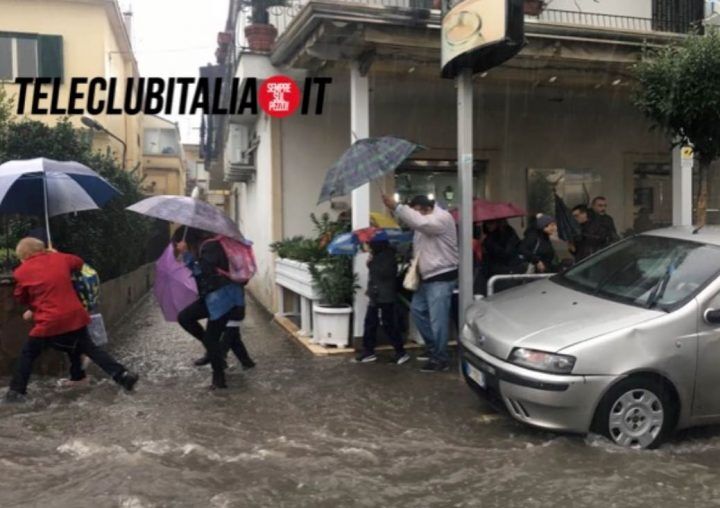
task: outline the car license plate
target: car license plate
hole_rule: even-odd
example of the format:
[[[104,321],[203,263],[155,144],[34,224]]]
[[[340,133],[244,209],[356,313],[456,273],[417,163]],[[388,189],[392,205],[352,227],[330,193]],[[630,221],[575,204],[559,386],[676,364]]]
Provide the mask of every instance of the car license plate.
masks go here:
[[[475,367],[468,363],[467,366],[468,372],[468,376],[474,381],[482,388],[486,388],[486,381],[485,374],[481,371],[475,368]]]

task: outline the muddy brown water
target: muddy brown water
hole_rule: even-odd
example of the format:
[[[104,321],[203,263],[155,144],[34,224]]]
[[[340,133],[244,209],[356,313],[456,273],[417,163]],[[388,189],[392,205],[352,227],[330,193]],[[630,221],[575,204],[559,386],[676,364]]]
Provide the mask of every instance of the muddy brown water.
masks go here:
[[[116,356],[143,375],[135,394],[125,394],[94,370],[92,387],[65,392],[55,387],[56,378],[35,378],[31,386],[32,401],[22,406],[0,406],[0,507],[280,507],[393,506],[412,507],[681,506],[720,506],[720,429],[713,428],[684,432],[663,448],[650,452],[619,449],[598,437],[567,436],[538,431],[516,423],[470,392],[455,374],[420,374],[417,362],[398,367],[390,364],[354,365],[346,358],[313,358],[272,324],[268,315],[252,304],[242,333],[259,365],[250,372],[233,366],[229,373],[230,390],[221,394],[208,394],[209,370],[191,366],[191,360],[201,353],[199,345],[172,324],[165,323],[149,298],[112,337]]]

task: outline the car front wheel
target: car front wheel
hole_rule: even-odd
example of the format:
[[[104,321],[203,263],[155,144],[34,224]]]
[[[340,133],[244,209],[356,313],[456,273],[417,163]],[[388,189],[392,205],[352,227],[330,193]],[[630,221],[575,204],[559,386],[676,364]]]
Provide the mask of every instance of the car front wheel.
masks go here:
[[[673,430],[676,419],[676,405],[673,397],[663,383],[650,378],[636,377],[626,379],[614,386],[603,398],[596,415],[595,428],[620,446],[645,449],[657,448]]]

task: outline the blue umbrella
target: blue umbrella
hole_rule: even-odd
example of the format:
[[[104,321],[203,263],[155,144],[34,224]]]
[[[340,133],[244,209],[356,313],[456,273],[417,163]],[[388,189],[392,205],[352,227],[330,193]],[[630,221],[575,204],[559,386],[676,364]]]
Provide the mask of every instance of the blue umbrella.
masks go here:
[[[327,247],[327,250],[330,255],[355,255],[360,247],[361,242],[357,231],[350,233],[343,233],[336,236]],[[369,229],[374,229],[371,240],[383,240],[388,241],[394,245],[413,242],[413,231],[404,231],[398,228],[366,228]]]
[[[98,209],[120,193],[112,184],[85,165],[72,161],[59,161],[43,158],[10,161],[0,165],[0,213],[7,214],[37,215],[45,217],[48,244],[52,246],[49,228],[49,217],[80,211]]]

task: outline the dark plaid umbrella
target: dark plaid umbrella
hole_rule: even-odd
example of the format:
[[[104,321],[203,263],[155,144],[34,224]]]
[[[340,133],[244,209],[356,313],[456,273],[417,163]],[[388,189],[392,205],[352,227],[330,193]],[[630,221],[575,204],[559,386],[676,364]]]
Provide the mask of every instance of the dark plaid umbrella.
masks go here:
[[[555,217],[557,225],[559,238],[569,242],[574,241],[580,233],[580,226],[572,215],[571,211],[567,207],[562,198],[555,193]]]
[[[328,171],[319,197],[318,204],[328,201],[334,197],[345,196],[353,190],[394,170],[408,157],[415,151],[424,147],[403,139],[392,137],[382,137],[380,138],[367,138],[356,141]]]

